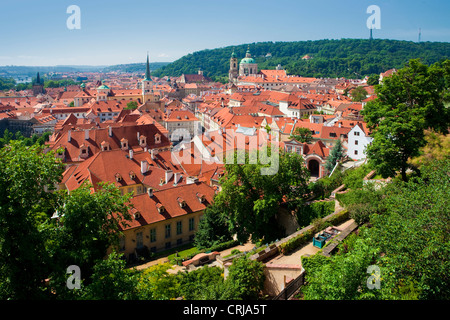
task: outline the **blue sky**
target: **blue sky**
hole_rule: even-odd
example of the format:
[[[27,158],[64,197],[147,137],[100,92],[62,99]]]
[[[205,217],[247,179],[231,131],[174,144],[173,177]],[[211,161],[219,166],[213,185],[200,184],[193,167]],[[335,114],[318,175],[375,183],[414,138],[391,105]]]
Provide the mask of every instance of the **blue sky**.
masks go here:
[[[422,32],[422,41],[435,41],[450,42],[450,0],[409,1],[397,0],[275,0],[128,0],[124,1],[106,0],[0,0],[0,65],[105,65],[144,62],[148,50],[151,61],[173,61],[186,54],[201,50],[264,41],[293,41],[350,38],[369,38],[366,22],[370,15],[366,11],[369,5],[379,5],[381,13],[381,29],[374,30],[374,38],[417,41],[419,27]],[[67,28],[66,22],[70,15],[66,11],[69,5],[78,5],[81,11],[81,30],[71,30]]]

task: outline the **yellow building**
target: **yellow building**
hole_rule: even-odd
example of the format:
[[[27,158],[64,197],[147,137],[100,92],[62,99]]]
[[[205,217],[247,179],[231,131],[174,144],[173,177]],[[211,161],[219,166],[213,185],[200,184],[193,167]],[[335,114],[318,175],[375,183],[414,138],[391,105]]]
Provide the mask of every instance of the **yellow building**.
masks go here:
[[[206,207],[211,204],[214,196],[214,189],[206,184],[197,182],[196,183],[186,184],[159,191],[154,191],[150,187],[146,193],[133,197],[131,201],[133,208],[130,212],[132,216],[132,221],[124,221],[128,226],[122,228],[123,235],[119,245],[119,252],[124,254],[127,259],[132,261],[136,257],[143,256],[147,253],[161,251],[192,242],[200,219]]]

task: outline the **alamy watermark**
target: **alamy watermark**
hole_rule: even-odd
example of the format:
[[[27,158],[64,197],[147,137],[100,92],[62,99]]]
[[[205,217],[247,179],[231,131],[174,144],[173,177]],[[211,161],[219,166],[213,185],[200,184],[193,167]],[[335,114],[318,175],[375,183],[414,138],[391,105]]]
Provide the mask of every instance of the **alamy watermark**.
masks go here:
[[[379,6],[375,5],[370,5],[367,9],[366,13],[371,14],[368,18],[366,22],[367,28],[370,29],[381,29],[381,10]]]
[[[69,5],[71,6],[67,7],[66,13],[71,15],[67,18],[66,23],[67,28],[71,30],[76,29],[81,29],[81,11],[79,6],[75,5]]]
[[[66,282],[66,284],[67,288],[71,290],[76,289],[80,289],[81,287],[81,271],[79,266],[75,265],[71,265],[67,268],[66,273],[71,274],[68,278]]]
[[[368,277],[366,284],[367,284],[367,288],[371,290],[376,289],[380,289],[381,287],[381,283],[380,285],[381,279],[381,272],[379,267],[375,265],[370,265],[367,269],[367,273],[371,274],[372,275]]]

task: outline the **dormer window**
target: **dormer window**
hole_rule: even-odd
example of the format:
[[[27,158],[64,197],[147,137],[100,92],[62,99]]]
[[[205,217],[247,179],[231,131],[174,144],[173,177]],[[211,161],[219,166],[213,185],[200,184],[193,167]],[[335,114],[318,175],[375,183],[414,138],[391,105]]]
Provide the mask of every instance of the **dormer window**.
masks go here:
[[[103,151],[107,151],[111,150],[110,145],[108,142],[104,141],[101,144],[101,150]]]
[[[155,137],[155,143],[157,144],[161,143],[161,135],[160,134],[156,134]]]
[[[116,173],[115,176],[115,178],[117,182],[121,182],[122,180],[122,176],[118,173]]]
[[[159,213],[161,213],[165,212],[165,209],[163,205],[159,203],[155,205],[157,206],[156,207]]]
[[[203,203],[205,200],[205,195],[201,194],[202,193],[198,193],[196,194],[198,199],[200,203]]]
[[[177,200],[179,204],[179,205],[181,208],[185,207],[186,203],[183,198],[179,197],[178,196]]]
[[[146,138],[145,136],[141,135],[139,138],[139,143],[141,147],[145,147],[147,145]]]
[[[129,172],[130,179],[134,180],[136,178],[136,174],[132,171]]]
[[[124,138],[122,138],[120,142],[121,142],[121,149],[123,150],[127,150],[128,148],[128,140]]]
[[[87,146],[84,144],[83,143],[80,147],[80,157],[84,158],[88,157],[88,146]]]
[[[141,218],[141,216],[140,212],[137,211],[133,213],[134,219],[137,220]]]

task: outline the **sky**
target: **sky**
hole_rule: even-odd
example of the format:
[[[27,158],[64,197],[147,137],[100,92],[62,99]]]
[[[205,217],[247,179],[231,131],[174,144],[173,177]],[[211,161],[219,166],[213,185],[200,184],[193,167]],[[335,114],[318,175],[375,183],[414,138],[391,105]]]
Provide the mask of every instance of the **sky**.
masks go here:
[[[306,0],[121,0],[0,0],[0,65],[48,66],[61,65],[108,65],[145,62],[147,51],[152,62],[170,62],[195,51],[265,41],[295,41],[350,38],[369,38],[367,22],[375,12],[366,12],[371,4],[380,8],[379,29],[373,29],[373,38],[417,41],[420,27],[422,41],[450,42],[450,1],[446,0]],[[66,12],[70,5],[76,5],[80,9],[79,20],[74,20],[73,11]],[[68,29],[68,22],[80,21],[80,29]]]

